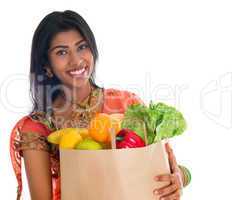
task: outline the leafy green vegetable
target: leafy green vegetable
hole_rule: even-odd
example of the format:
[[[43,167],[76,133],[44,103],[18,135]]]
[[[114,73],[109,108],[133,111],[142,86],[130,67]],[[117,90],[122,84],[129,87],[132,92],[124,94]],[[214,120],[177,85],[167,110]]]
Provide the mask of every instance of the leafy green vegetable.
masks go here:
[[[145,105],[139,104],[134,104],[130,106],[129,106],[124,116],[125,117],[123,121],[122,122],[122,128],[127,128],[132,130],[136,132],[141,138],[145,139],[144,129],[146,129],[148,142],[150,144],[153,142],[155,137],[154,132],[156,120],[156,115],[154,115],[153,111],[151,112]]]
[[[144,133],[146,129],[147,132],[148,144],[159,141],[163,139],[170,138],[181,134],[185,131],[186,127],[186,122],[182,114],[173,107],[167,105],[163,103],[159,103],[155,104],[151,102],[148,107],[144,105],[140,104],[134,104],[128,107],[125,113],[125,117],[122,123],[122,128],[126,128],[130,129],[134,131],[141,137],[145,139]]]
[[[156,133],[155,142],[166,138],[170,138],[181,134],[186,130],[186,122],[182,114],[173,107],[169,106],[166,105],[162,103],[159,103],[155,105],[150,104],[150,108],[156,110],[159,119],[156,124]]]

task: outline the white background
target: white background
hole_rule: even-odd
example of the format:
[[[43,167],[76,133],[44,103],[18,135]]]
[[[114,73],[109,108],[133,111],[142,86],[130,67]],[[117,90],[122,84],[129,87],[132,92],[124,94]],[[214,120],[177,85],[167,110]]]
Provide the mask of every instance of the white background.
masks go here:
[[[99,49],[100,59],[97,68],[97,81],[100,86],[121,88],[136,92],[147,104],[150,99],[156,101],[162,101],[175,106],[182,111],[188,123],[188,128],[184,135],[172,139],[173,148],[179,163],[185,165],[191,170],[193,178],[191,185],[184,190],[183,199],[188,200],[209,199],[214,200],[231,198],[231,175],[232,109],[232,8],[230,1],[220,0],[169,1],[165,0],[159,1],[108,1],[80,1],[76,0],[70,1],[11,1],[1,2],[0,23],[1,27],[0,46],[1,64],[0,83],[1,95],[0,99],[1,121],[0,149],[1,153],[0,169],[0,177],[1,199],[16,199],[16,182],[11,165],[9,155],[9,140],[10,132],[16,122],[30,110],[29,90],[28,79],[31,41],[35,28],[45,15],[54,10],[72,9],[81,14],[89,24],[95,35]],[[24,190],[25,199],[29,199],[26,182],[24,182]]]

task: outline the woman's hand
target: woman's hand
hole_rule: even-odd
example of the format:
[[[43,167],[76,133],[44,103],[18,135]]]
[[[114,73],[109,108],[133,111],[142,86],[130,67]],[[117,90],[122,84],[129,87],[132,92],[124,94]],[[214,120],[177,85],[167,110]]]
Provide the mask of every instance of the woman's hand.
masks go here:
[[[180,198],[182,190],[182,179],[181,172],[176,161],[175,155],[174,155],[173,151],[168,143],[165,145],[168,156],[171,170],[171,174],[167,174],[161,175],[156,176],[155,179],[157,181],[161,181],[170,182],[170,185],[154,190],[154,195],[158,196],[160,200],[180,200]]]

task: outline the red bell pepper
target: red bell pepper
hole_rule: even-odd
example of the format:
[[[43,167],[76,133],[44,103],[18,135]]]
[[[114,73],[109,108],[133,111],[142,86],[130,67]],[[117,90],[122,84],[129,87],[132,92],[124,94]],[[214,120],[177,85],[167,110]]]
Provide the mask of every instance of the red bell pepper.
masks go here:
[[[116,148],[118,149],[125,148],[129,148],[144,147],[145,145],[145,143],[142,138],[133,131],[129,129],[121,129],[117,135],[116,140]]]

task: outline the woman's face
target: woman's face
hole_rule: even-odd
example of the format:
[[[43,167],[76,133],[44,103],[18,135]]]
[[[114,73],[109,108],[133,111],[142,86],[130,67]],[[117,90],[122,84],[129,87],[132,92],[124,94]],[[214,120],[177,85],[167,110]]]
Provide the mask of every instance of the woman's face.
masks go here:
[[[79,32],[74,30],[63,32],[58,33],[52,40],[50,46],[48,54],[52,71],[64,85],[72,89],[76,88],[81,87],[87,83],[91,74],[93,70],[94,65],[94,61],[92,53],[88,44]]]

